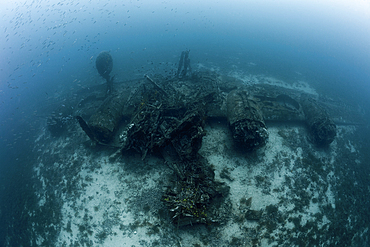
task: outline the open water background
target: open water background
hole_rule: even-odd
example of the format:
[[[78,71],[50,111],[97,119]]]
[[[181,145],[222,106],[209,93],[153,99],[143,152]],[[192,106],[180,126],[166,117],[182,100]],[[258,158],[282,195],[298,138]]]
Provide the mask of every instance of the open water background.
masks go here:
[[[28,221],[27,210],[35,205],[32,188],[32,165],[37,161],[32,152],[34,142],[45,126],[46,118],[54,109],[63,105],[63,95],[79,88],[103,83],[95,68],[95,57],[103,50],[109,50],[114,60],[112,75],[116,75],[116,81],[142,77],[146,73],[161,73],[171,76],[182,51],[189,49],[194,70],[198,64],[220,68],[220,73],[226,73],[231,70],[238,70],[253,74],[262,74],[291,82],[299,80],[307,81],[322,94],[351,103],[369,119],[370,71],[370,2],[361,0],[341,1],[322,0],[318,1],[272,1],[267,0],[259,1],[160,1],[148,0],[114,1],[71,0],[59,1],[1,1],[0,2],[0,245],[5,243],[12,236],[20,236],[14,246],[26,245],[30,237],[29,228],[32,223]],[[362,142],[367,143],[369,130],[367,122],[363,128]],[[362,164],[365,173],[369,171],[368,165]]]

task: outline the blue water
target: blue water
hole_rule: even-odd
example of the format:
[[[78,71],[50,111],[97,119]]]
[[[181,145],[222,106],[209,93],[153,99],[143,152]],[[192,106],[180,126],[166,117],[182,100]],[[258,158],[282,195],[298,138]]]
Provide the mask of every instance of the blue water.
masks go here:
[[[95,68],[95,58],[102,50],[109,50],[114,60],[113,74],[120,80],[139,78],[148,73],[171,74],[182,50],[190,49],[191,64],[202,64],[208,67],[218,67],[221,73],[226,73],[233,68],[247,73],[268,75],[290,82],[301,80],[307,81],[321,93],[347,100],[363,109],[365,115],[370,113],[370,3],[363,1],[344,1],[340,2],[328,0],[318,1],[210,1],[154,1],[148,0],[112,1],[12,1],[0,2],[0,159],[1,224],[5,224],[0,230],[0,245],[7,236],[21,232],[20,239],[27,239],[27,233],[21,231],[30,224],[19,206],[33,203],[31,182],[32,160],[38,159],[32,155],[33,143],[45,125],[47,115],[62,102],[52,99],[87,85],[96,85],[103,82]],[[248,66],[249,62],[257,65]]]

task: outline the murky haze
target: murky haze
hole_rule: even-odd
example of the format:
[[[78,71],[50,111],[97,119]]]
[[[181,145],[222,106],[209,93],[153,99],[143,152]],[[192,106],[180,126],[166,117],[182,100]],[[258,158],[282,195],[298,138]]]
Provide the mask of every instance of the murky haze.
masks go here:
[[[369,113],[370,75],[370,3],[366,1],[334,1],[330,0],[312,1],[158,1],[151,0],[111,1],[7,1],[1,0],[0,6],[0,149],[1,217],[6,224],[15,226],[26,225],[21,221],[14,220],[13,215],[23,215],[18,211],[13,213],[11,203],[26,204],[32,202],[30,172],[32,168],[28,161],[35,158],[32,153],[34,141],[44,129],[47,117],[55,108],[64,104],[63,95],[79,89],[104,83],[95,68],[95,58],[103,50],[110,50],[114,63],[112,75],[116,75],[116,81],[140,78],[145,74],[157,74],[172,75],[182,51],[189,49],[191,61],[195,69],[203,67],[216,69],[220,74],[227,74],[231,71],[266,75],[290,82],[304,80],[329,97],[337,97],[356,106],[366,117]],[[1,244],[6,236],[15,232],[8,229],[1,233]],[[362,126],[368,132],[369,122]]]

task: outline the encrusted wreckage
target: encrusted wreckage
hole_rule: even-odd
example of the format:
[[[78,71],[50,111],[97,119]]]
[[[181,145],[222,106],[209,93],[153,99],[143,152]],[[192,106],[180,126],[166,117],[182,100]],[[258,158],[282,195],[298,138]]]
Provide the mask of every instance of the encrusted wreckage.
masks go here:
[[[304,112],[309,130],[310,137],[313,142],[320,146],[326,146],[333,142],[336,135],[336,126],[332,119],[331,119],[327,113],[315,100],[304,95],[302,95],[301,102],[302,107]]]
[[[220,221],[222,217],[217,213],[217,209],[226,198],[229,190],[228,186],[214,180],[214,173],[207,161],[197,154],[202,144],[202,138],[205,134],[204,127],[207,118],[226,118],[233,137],[239,147],[252,151],[263,147],[268,141],[268,134],[266,122],[293,121],[307,124],[311,140],[318,145],[328,145],[333,141],[336,134],[336,126],[324,109],[312,97],[293,90],[274,86],[262,85],[248,86],[234,78],[222,76],[212,71],[191,71],[189,55],[189,51],[184,51],[181,56],[177,73],[171,78],[165,78],[159,75],[151,77],[147,75],[142,79],[116,84],[114,90],[110,84],[104,97],[95,92],[80,100],[73,114],[82,128],[94,143],[112,146],[124,150],[135,150],[140,153],[143,160],[150,153],[161,154],[173,171],[172,183],[164,193],[162,198],[176,224],[180,226],[198,223],[210,223]],[[111,84],[113,79],[109,75],[113,65],[110,56],[105,53],[98,56],[97,66],[99,73]]]
[[[243,90],[233,90],[228,94],[227,99],[227,117],[231,131],[233,135],[233,139],[247,149],[252,150],[263,146],[267,143],[268,137],[268,133],[263,118],[262,114],[256,102],[253,98],[249,97],[248,92]]]

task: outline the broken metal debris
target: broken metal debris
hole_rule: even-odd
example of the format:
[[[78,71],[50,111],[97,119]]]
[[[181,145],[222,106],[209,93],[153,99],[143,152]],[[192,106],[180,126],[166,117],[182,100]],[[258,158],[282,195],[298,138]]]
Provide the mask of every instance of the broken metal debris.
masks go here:
[[[146,86],[146,91],[142,95],[142,100],[130,122],[129,126],[124,134],[121,138],[124,150],[133,149],[141,153],[143,160],[149,152],[157,152],[168,145],[172,145],[181,159],[190,159],[197,153],[201,146],[201,141],[204,134],[204,112],[198,107],[192,107],[181,101],[176,104],[172,103],[176,100],[167,97],[169,94],[156,90],[160,86],[156,86],[150,89]]]
[[[147,75],[143,76],[156,87],[156,89],[160,90],[160,91],[168,97],[170,96],[166,93],[166,91],[161,88],[154,80]]]
[[[197,223],[210,224],[222,221],[223,219],[222,214],[219,213],[221,203],[223,203],[229,192],[230,187],[222,183],[214,180],[215,175],[213,170],[205,160],[204,158],[200,157],[189,162],[184,162],[180,164],[181,168],[174,169],[172,184],[167,189],[162,198],[166,205],[169,209],[172,220],[178,226],[192,225]],[[179,169],[182,172],[179,174]]]

